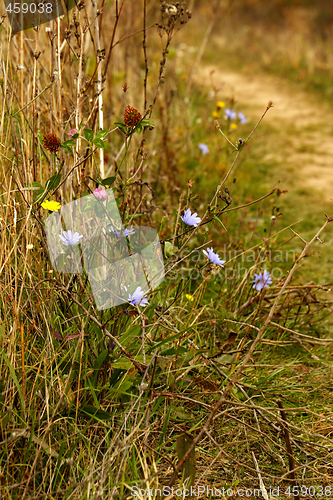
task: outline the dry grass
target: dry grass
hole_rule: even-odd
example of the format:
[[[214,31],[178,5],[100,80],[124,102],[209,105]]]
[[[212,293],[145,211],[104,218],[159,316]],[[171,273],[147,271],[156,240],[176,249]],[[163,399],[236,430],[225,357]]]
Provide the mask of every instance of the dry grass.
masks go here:
[[[192,51],[176,44],[174,36],[190,18],[182,1],[173,9],[164,3],[140,4],[114,1],[111,6],[82,3],[62,19],[12,37],[6,20],[2,26],[1,178],[0,329],[0,441],[0,490],[2,499],[105,499],[129,497],[134,486],[143,489],[184,485],[183,470],[195,485],[219,488],[281,487],[281,499],[287,486],[324,487],[332,484],[331,345],[327,322],[333,305],[326,298],[330,284],[297,283],[298,269],[332,220],[328,219],[308,240],[276,224],[280,190],[263,193],[260,181],[245,198],[241,188],[230,198],[231,175],[248,152],[238,144],[235,153],[210,122],[200,127],[203,106],[194,81],[185,78]],[[102,184],[113,187],[124,222],[134,222],[158,228],[165,259],[166,280],[150,294],[148,307],[120,306],[102,311],[97,309],[85,274],[63,274],[51,268],[45,233],[46,210],[40,205],[45,198],[64,204],[89,194]],[[291,235],[296,236],[300,249],[291,262],[281,262],[281,277],[261,293],[252,288],[253,273],[266,269]],[[113,122],[122,122],[126,105],[132,105],[155,124],[126,137]],[[53,132],[63,143],[69,140],[68,132],[75,127],[82,134],[56,153],[46,150],[42,135]],[[226,244],[226,268],[221,270],[208,263],[201,250],[208,245],[218,248]],[[196,153],[205,132],[214,136],[216,151],[207,160],[205,178],[202,174],[204,159]],[[203,222],[196,228],[181,223],[181,211],[189,207],[200,214]],[[263,125],[258,118],[258,129],[249,123],[241,131],[255,149],[256,135]],[[238,138],[222,123],[222,128],[234,143]],[[176,54],[187,50],[184,63]],[[91,141],[101,130],[99,141]]]

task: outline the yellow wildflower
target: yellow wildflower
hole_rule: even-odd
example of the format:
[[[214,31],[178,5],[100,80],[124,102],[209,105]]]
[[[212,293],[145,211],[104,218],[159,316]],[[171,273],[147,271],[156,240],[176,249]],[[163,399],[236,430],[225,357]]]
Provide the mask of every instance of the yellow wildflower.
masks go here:
[[[217,101],[216,104],[217,108],[218,108],[220,109],[225,107],[225,102],[221,101]]]
[[[185,297],[190,301],[194,301],[194,297],[192,295],[188,294],[186,294]]]
[[[57,211],[61,208],[61,204],[55,201],[49,201],[47,200],[43,202],[41,206],[45,209],[52,211]]]
[[[213,111],[212,113],[212,117],[215,118],[219,118],[220,117],[220,113],[217,111]]]
[[[231,129],[236,130],[238,127],[238,125],[234,123],[233,122],[230,126]]]

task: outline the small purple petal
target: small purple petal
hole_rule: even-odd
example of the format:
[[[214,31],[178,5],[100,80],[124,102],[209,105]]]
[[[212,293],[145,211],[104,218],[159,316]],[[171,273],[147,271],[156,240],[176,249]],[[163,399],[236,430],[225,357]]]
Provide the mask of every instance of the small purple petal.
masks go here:
[[[200,150],[201,150],[203,155],[207,154],[209,153],[209,149],[207,145],[203,143],[200,143],[198,146]]]
[[[225,111],[225,115],[231,120],[235,119],[237,115],[238,114],[234,111],[230,109],[226,109]]]

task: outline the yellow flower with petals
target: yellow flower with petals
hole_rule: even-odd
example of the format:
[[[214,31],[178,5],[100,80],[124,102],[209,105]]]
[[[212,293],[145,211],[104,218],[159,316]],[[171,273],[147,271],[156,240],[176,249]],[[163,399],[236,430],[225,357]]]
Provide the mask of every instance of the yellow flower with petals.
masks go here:
[[[221,108],[220,109],[225,107],[225,102],[221,101],[217,101],[216,104],[217,108]]]
[[[219,118],[220,117],[220,113],[217,111],[213,111],[212,113],[212,117],[215,118]]]
[[[43,202],[41,206],[45,209],[52,211],[57,211],[61,208],[61,204],[59,202],[53,201],[49,201],[47,200]]]
[[[236,130],[238,127],[238,125],[234,123],[233,122],[230,126],[231,129]]]
[[[185,297],[190,301],[194,301],[194,297],[192,295],[188,294],[186,294]]]

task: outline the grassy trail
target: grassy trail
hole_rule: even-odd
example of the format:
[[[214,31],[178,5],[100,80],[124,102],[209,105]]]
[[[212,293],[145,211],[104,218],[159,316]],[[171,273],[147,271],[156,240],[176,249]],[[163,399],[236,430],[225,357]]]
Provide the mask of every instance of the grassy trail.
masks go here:
[[[194,75],[194,84],[199,87],[203,85],[216,89],[222,89],[223,95],[231,96],[246,115],[253,126],[262,114],[269,100],[274,101],[274,106],[267,114],[252,139],[255,147],[241,168],[248,175],[253,176],[253,183],[269,189],[279,185],[280,189],[289,191],[281,200],[282,222],[284,226],[300,221],[294,228],[303,238],[308,239],[325,220],[325,213],[332,217],[333,210],[333,107],[312,93],[300,89],[298,85],[285,78],[252,71],[250,66],[242,70],[229,69],[217,51],[207,57],[208,63],[203,60]],[[311,259],[307,259],[301,270],[302,278],[322,283],[332,282],[331,265],[332,228],[328,228],[322,239],[323,245],[317,245]],[[295,236],[291,243],[298,252],[302,247],[301,241]],[[218,48],[218,40],[213,42]]]
[[[291,83],[287,80],[274,76],[229,71],[212,65],[202,66],[196,76],[197,80],[212,78],[216,81],[223,81],[230,91],[238,100],[246,105],[253,121],[261,114],[269,100],[274,101],[274,108],[265,119],[265,123],[270,125],[274,130],[275,140],[270,153],[264,160],[272,160],[281,164],[280,176],[291,195],[296,195],[298,190],[303,189],[308,190],[307,203],[317,202],[319,197],[327,207],[333,194],[333,108],[326,103],[320,102],[316,97],[309,93],[298,89],[296,85]]]

